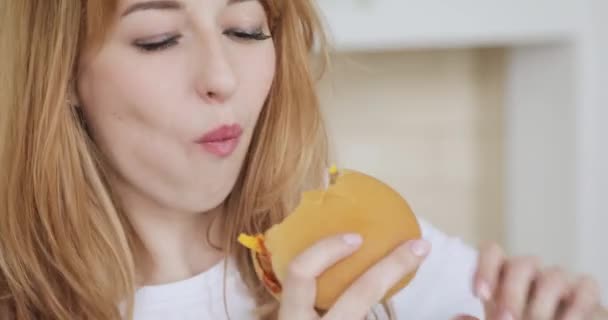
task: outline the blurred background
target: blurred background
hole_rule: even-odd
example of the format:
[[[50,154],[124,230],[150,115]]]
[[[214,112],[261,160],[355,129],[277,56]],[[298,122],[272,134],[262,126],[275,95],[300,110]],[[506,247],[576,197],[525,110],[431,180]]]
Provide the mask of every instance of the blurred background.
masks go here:
[[[451,235],[463,238],[475,246],[487,241],[498,241],[513,255],[540,255],[548,265],[558,264],[572,271],[590,273],[600,281],[606,304],[608,297],[608,182],[608,0],[460,0],[456,1],[362,0],[318,0],[333,46],[331,68],[319,85],[337,164],[366,171],[388,182],[406,197],[417,214]]]

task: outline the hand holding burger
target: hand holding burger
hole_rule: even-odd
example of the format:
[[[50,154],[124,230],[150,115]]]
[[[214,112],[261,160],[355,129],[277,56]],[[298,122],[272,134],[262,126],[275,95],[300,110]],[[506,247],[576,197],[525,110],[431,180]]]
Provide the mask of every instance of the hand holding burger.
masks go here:
[[[280,319],[319,319],[319,313],[324,314],[323,319],[362,319],[377,304],[388,299],[411,281],[424,257],[430,252],[430,244],[421,239],[420,227],[407,202],[392,188],[371,176],[351,170],[338,171],[335,167],[330,170],[330,184],[327,189],[304,192],[299,206],[281,223],[272,227],[263,234],[251,236],[241,235],[239,242],[251,249],[253,263],[259,278],[265,286],[281,303]]]

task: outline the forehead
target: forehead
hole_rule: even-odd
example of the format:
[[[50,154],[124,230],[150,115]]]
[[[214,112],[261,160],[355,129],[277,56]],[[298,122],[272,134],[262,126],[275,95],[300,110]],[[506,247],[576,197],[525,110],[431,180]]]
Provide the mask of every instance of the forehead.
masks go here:
[[[223,7],[238,3],[249,2],[258,2],[264,7],[271,29],[275,29],[280,19],[285,0],[90,0],[102,6],[112,7],[112,10],[104,10],[106,18],[102,19],[106,22],[105,26],[114,19],[140,10],[159,9],[163,9],[178,10],[186,8],[190,6],[203,6],[207,5],[217,7]],[[100,12],[99,9],[89,12]],[[311,1],[309,0],[295,0],[298,1]]]
[[[131,12],[139,10],[158,9],[182,9],[191,5],[203,6],[207,5],[212,6],[227,6],[238,3],[253,1],[260,2],[264,4],[269,1],[257,0],[118,0],[118,9],[119,11],[127,14]]]

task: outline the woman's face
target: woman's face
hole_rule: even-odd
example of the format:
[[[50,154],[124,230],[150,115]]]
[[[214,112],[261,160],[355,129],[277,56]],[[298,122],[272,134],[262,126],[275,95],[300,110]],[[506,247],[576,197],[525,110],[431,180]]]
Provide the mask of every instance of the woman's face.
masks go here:
[[[232,189],[244,160],[258,116],[270,90],[275,71],[275,51],[263,5],[259,1],[243,0],[196,0],[162,1],[122,0],[118,2],[118,12],[107,39],[99,51],[84,53],[79,62],[78,91],[81,106],[93,138],[113,168],[121,191],[129,192],[153,201],[165,208],[190,213],[207,211],[219,205]]]

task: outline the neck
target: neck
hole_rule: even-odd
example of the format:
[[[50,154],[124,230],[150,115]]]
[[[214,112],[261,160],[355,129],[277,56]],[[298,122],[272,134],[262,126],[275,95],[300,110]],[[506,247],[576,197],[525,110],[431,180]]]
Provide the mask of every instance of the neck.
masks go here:
[[[138,238],[134,254],[139,281],[138,285],[155,285],[173,282],[189,278],[207,270],[219,262],[223,257],[223,253],[214,246],[219,244],[220,235],[219,226],[223,211],[221,207],[202,213],[190,213],[173,211],[131,194],[122,193],[123,207]]]

